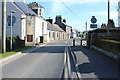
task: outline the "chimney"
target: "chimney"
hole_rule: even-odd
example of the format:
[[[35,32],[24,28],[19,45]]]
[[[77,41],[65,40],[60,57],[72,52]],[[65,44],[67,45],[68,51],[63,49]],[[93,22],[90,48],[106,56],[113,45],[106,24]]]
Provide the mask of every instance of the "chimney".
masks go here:
[[[66,19],[63,19],[63,22],[66,23]]]
[[[56,16],[55,22],[56,24],[59,23],[57,24],[61,23],[62,17],[60,16]]]
[[[45,20],[49,22],[52,24],[53,24],[53,19],[49,19],[51,18],[49,17],[50,18]]]

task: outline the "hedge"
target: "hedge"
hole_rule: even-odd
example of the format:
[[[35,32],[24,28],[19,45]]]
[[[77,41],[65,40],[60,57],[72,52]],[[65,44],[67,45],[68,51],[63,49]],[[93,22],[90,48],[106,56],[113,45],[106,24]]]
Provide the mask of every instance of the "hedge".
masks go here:
[[[21,48],[25,46],[25,41],[20,39],[18,36],[16,37],[12,37],[12,41],[13,49],[16,49]],[[7,51],[10,51],[10,37],[6,37],[6,47]]]

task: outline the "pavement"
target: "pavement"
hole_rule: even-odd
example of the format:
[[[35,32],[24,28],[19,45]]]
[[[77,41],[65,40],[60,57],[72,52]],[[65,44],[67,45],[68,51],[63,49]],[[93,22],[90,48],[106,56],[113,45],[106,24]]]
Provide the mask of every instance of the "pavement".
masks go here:
[[[120,64],[116,61],[104,55],[99,53],[99,52],[92,50],[89,49],[81,46],[73,46],[71,47],[75,54],[76,55],[77,61],[76,68],[77,66],[77,72],[81,74],[82,78],[94,78],[100,80],[104,79],[105,78],[116,80],[120,79]]]

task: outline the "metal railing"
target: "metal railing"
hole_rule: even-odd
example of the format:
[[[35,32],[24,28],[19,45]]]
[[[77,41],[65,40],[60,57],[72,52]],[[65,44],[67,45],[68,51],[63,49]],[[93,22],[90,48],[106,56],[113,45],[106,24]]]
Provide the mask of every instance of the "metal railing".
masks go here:
[[[77,69],[77,65],[76,67],[77,61],[77,60],[76,56],[74,52],[71,48],[70,46],[66,46],[65,48],[64,55],[64,70],[63,68],[64,75],[64,79],[67,80],[65,79],[70,80],[74,79],[77,80],[81,80],[81,76],[78,74]],[[73,71],[73,69],[74,69],[74,70]],[[63,80],[63,79],[62,78],[62,80]]]

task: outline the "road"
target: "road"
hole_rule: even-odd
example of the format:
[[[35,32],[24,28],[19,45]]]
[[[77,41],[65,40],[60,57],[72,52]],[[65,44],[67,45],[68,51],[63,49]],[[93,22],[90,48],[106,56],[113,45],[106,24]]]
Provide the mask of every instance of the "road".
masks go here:
[[[5,78],[60,78],[62,74],[63,69],[64,55],[64,50],[66,45],[69,45],[66,40],[62,40],[64,41],[57,41],[50,43],[45,46],[38,49],[37,50],[30,53],[22,53],[24,56],[21,57],[7,64],[2,67],[2,75],[3,73],[2,77]],[[23,54],[28,54],[26,55]]]
[[[38,49],[30,53],[21,53],[25,56],[23,56],[7,64],[2,67],[2,77],[5,78],[61,78],[62,73],[63,69],[64,61],[64,52],[65,46],[72,46],[72,40],[62,40],[58,41],[55,41],[50,43],[43,47],[41,47]],[[119,72],[119,68],[118,63],[110,58],[95,51],[87,49],[88,48],[81,47],[79,46],[80,40],[78,39],[76,39],[76,47],[72,47],[72,48],[74,51],[77,58],[77,62],[78,66],[77,67],[79,73],[81,73],[83,78],[114,78],[118,77]],[[27,55],[24,55],[25,54]]]

